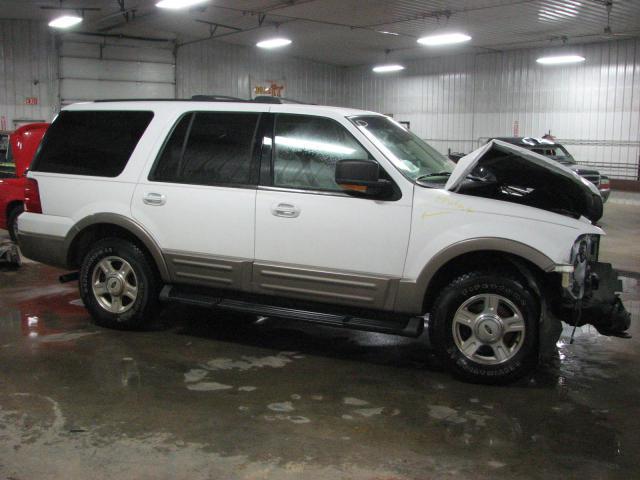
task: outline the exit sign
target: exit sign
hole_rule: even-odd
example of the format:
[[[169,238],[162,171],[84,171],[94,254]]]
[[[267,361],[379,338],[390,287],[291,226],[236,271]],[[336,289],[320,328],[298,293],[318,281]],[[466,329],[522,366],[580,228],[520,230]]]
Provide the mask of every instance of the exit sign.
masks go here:
[[[37,105],[38,103],[38,97],[26,97],[25,100],[25,104],[28,105]]]

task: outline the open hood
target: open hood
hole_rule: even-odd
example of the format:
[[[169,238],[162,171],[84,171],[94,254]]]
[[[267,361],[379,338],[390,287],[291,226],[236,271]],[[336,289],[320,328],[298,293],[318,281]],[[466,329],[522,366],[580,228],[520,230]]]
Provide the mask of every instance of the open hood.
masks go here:
[[[462,194],[472,195],[526,205],[577,218],[583,216],[595,223],[603,214],[602,199],[598,190],[593,184],[559,163],[531,151],[500,140],[493,140],[489,143],[461,158],[446,184],[445,189]]]

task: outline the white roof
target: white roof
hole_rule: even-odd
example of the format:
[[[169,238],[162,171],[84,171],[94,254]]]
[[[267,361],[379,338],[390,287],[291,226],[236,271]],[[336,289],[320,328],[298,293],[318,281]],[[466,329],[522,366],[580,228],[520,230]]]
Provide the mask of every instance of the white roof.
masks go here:
[[[81,102],[64,107],[63,110],[77,111],[82,110],[150,110],[156,112],[166,112],[204,110],[217,111],[246,111],[294,113],[330,116],[379,115],[379,113],[355,109],[320,105],[298,104],[273,104],[254,102],[229,102],[178,100],[133,100],[121,101],[115,100],[113,101]]]

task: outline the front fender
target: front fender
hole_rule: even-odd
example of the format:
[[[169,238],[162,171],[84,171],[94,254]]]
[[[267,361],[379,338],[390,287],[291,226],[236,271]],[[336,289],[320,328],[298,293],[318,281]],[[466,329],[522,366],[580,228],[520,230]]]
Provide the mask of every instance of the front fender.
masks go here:
[[[430,281],[440,268],[452,259],[461,255],[477,251],[494,251],[507,253],[524,259],[536,265],[543,271],[552,271],[556,265],[565,264],[569,262],[572,247],[576,239],[582,234],[603,234],[602,230],[588,223],[530,207],[495,200],[466,196],[440,190],[416,189],[412,219],[412,228],[400,293],[396,304],[398,309],[404,311],[419,312]]]
[[[415,281],[404,279],[400,282],[398,300],[395,308],[400,311],[406,311],[416,313],[420,313],[425,295],[433,278],[440,269],[450,261],[462,255],[475,252],[488,251],[507,253],[527,260],[546,272],[553,271],[556,264],[553,260],[543,253],[521,242],[503,238],[480,237],[463,240],[444,248],[431,258],[421,271]]]

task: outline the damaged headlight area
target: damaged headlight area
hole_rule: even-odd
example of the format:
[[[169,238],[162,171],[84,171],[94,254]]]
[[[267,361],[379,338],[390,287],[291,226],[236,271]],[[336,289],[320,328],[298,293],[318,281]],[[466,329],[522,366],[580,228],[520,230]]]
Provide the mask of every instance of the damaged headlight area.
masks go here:
[[[598,280],[597,275],[592,275],[592,265],[598,261],[600,235],[583,235],[578,238],[572,247],[569,268],[562,272],[563,276],[563,286],[566,292],[573,300],[580,300],[598,286]]]
[[[627,337],[626,331],[630,325],[630,315],[626,310],[619,296],[622,291],[622,283],[611,264],[598,262],[600,235],[583,235],[578,238],[572,247],[569,265],[558,265],[554,270],[562,275],[563,301],[563,320],[572,325],[581,326],[587,324],[593,325],[601,334],[614,336]],[[577,306],[580,313],[578,319],[574,314]]]

